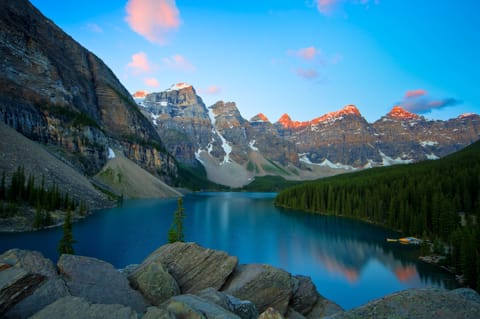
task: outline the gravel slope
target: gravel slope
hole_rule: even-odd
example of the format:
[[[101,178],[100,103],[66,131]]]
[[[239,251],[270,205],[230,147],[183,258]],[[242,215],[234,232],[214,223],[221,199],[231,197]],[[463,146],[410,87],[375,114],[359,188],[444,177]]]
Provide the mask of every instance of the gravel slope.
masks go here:
[[[130,160],[116,152],[115,158],[110,159],[102,169],[94,178],[99,181],[108,185],[116,192],[123,195],[126,198],[159,198],[180,197],[182,194],[145,170]]]

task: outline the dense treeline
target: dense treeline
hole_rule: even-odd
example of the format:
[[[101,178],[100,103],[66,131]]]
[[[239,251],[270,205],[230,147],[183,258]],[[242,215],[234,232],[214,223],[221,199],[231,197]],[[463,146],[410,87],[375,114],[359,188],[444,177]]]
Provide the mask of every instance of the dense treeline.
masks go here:
[[[276,205],[292,208],[329,214],[353,217],[384,225],[410,235],[414,235],[447,244],[449,263],[465,276],[467,284],[474,288],[480,288],[480,227],[478,223],[480,219],[480,143],[478,142],[461,151],[443,159],[415,164],[372,169],[355,173],[341,175],[295,186],[278,194],[275,201]]]
[[[35,214],[34,227],[49,226],[52,222],[50,212],[55,210],[72,211],[79,209],[82,214],[86,212],[87,208],[84,202],[79,203],[70,197],[68,193],[62,194],[57,183],[47,188],[45,185],[45,180],[44,176],[38,186],[36,182],[33,174],[26,175],[23,167],[18,167],[16,171],[13,173],[9,183],[7,183],[5,171],[3,172],[0,184],[0,218],[6,218],[11,217],[17,214],[19,205],[27,205],[35,208],[36,212]]]

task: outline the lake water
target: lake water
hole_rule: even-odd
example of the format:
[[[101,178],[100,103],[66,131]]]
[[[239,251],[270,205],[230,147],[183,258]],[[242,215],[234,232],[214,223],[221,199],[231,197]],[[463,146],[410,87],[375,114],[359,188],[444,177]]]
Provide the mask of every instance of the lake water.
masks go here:
[[[186,241],[193,241],[205,247],[222,250],[239,257],[239,263],[265,263],[282,268],[293,274],[300,274],[310,276],[321,294],[348,309],[393,292],[412,287],[436,286],[452,288],[456,285],[453,276],[427,264],[417,261],[418,248],[385,242],[387,237],[399,237],[400,235],[380,227],[346,218],[324,216],[277,208],[273,206],[274,193],[193,193],[183,199],[186,216],[184,223]],[[76,254],[95,257],[109,262],[119,269],[133,263],[139,263],[155,249],[166,243],[167,233],[178,203],[174,200],[129,200],[124,202],[122,207],[103,210],[75,224],[73,228]],[[13,234],[0,234],[0,253],[12,247],[40,250],[47,257],[57,261],[57,245],[62,233],[61,227],[33,232]]]

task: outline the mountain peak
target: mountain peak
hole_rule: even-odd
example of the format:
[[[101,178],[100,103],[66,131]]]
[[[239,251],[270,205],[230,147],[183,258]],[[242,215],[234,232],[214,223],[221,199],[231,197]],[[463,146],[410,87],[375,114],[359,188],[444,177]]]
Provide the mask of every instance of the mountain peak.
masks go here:
[[[461,119],[470,117],[477,116],[477,114],[473,113],[464,113],[460,115],[459,114],[458,118]]]
[[[404,120],[413,119],[417,119],[420,117],[419,116],[406,110],[400,106],[394,106],[391,111],[387,114],[387,117]]]
[[[250,121],[251,122],[269,122],[269,119],[262,113],[258,113],[258,114],[251,118]]]
[[[277,122],[281,124],[283,127],[288,128],[293,128],[301,126],[303,123],[304,122],[292,121],[292,120],[290,116],[286,113],[284,113],[279,119]]]
[[[193,88],[193,86],[187,83],[183,82],[178,82],[180,83],[172,84],[170,88],[165,91],[172,91],[179,90],[187,88]]]
[[[355,105],[349,104],[351,105],[347,105],[341,109],[341,110],[328,113],[311,121],[312,124],[315,124],[331,120],[338,119],[346,115],[352,115],[361,116],[361,114],[357,107]]]

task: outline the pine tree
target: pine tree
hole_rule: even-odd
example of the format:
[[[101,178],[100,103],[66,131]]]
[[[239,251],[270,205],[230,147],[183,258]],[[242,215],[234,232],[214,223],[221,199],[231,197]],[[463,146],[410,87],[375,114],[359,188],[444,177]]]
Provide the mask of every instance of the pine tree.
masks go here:
[[[73,237],[72,226],[71,218],[71,214],[70,210],[67,210],[63,227],[63,235],[60,241],[59,240],[58,250],[59,254],[74,254],[73,244],[76,242]]]
[[[4,200],[6,197],[6,183],[5,178],[6,180],[5,171],[3,171],[2,176],[0,187],[0,200]]]
[[[183,199],[180,197],[177,202],[177,209],[174,213],[174,219],[168,233],[168,241],[169,243],[178,242],[176,241],[182,242],[184,241],[183,226],[183,220],[185,216],[183,205]]]

